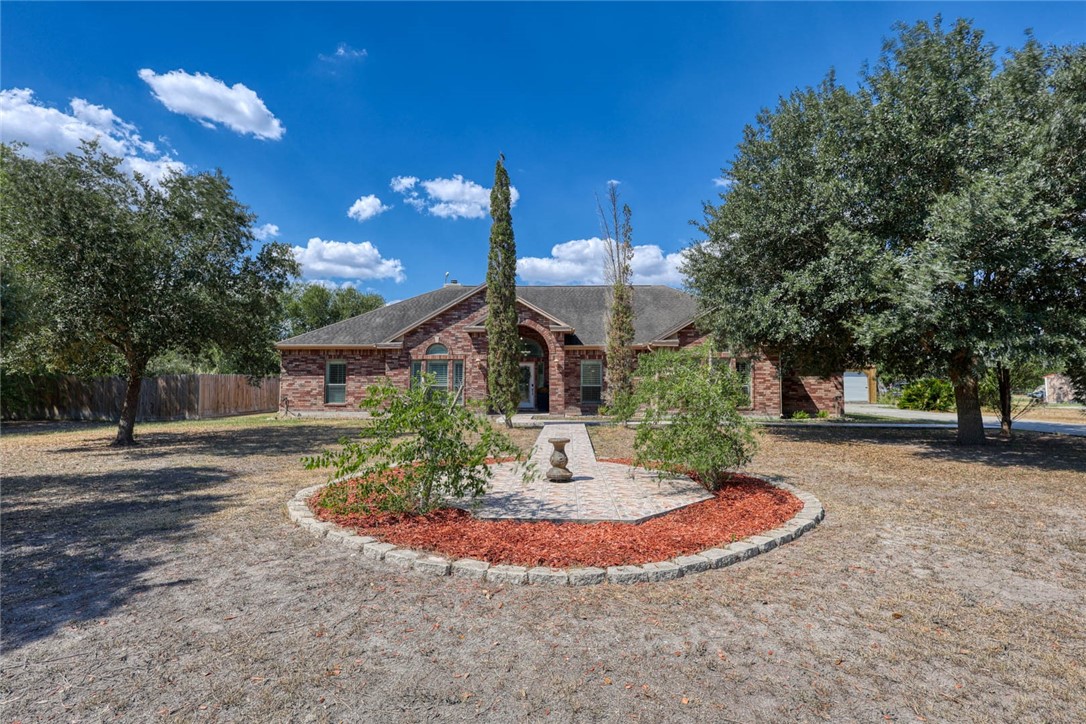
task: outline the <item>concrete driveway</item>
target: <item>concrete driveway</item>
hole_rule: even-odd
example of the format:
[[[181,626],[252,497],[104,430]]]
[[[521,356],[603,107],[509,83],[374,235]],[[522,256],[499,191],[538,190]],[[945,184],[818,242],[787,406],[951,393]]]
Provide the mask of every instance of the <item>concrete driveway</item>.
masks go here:
[[[850,402],[846,404],[846,413],[874,415],[899,419],[906,421],[914,420],[927,422],[936,421],[941,424],[956,424],[956,414],[902,409],[885,405]],[[1033,421],[1027,420],[1018,420],[1013,423],[1013,429],[1018,430],[1079,436],[1086,436],[1086,415],[1082,423]],[[984,414],[985,427],[998,429],[1000,425],[998,416]]]

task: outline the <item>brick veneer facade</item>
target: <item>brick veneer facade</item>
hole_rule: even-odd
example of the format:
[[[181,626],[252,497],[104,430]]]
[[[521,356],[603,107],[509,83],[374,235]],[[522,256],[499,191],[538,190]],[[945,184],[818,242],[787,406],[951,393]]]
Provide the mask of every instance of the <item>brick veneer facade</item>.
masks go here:
[[[401,349],[281,349],[280,412],[340,414],[357,410],[367,387],[385,379],[400,388],[408,386],[412,361],[450,360],[449,374],[452,378],[452,361],[464,362],[464,394],[467,399],[482,400],[486,398],[487,340],[480,321],[485,315],[485,291],[480,291],[404,334]],[[545,386],[549,391],[549,408],[552,414],[580,415],[597,412],[598,403],[582,403],[580,380],[582,360],[605,360],[603,349],[566,344],[566,331],[551,331],[556,322],[522,303],[519,307],[519,322],[522,336],[536,340],[544,351],[546,375],[537,382],[537,389]],[[751,358],[751,413],[784,417],[799,409],[812,414],[824,409],[834,416],[843,414],[843,377],[839,374],[826,379],[789,373],[782,377],[777,356],[764,353]],[[340,360],[347,364],[346,402],[337,404],[326,403],[324,386],[327,363]],[[691,326],[679,331],[674,338],[679,347],[703,344],[708,339]],[[429,346],[443,344],[449,352],[442,355],[426,355]],[[726,353],[717,355],[734,366],[736,360]]]

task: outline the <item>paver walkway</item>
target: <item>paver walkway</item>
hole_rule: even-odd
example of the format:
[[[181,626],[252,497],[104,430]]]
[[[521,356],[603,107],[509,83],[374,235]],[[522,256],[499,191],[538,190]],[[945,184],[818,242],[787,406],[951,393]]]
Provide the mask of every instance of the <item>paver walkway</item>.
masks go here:
[[[636,522],[713,497],[703,487],[688,478],[665,478],[655,472],[620,464],[599,462],[596,458],[585,425],[578,423],[545,424],[539,435],[530,459],[532,476],[526,481],[524,467],[509,463],[495,466],[490,491],[481,498],[474,513],[478,518],[567,521],[613,521]],[[567,483],[551,483],[544,478],[553,448],[548,438],[570,438],[566,451],[573,480]]]

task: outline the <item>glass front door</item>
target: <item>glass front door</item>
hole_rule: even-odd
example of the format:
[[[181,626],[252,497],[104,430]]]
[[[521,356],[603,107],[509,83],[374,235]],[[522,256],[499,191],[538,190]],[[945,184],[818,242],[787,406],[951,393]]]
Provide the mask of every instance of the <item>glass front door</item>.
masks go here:
[[[522,409],[530,409],[535,407],[535,362],[531,363],[522,363],[520,366],[519,384],[520,400],[519,407]]]

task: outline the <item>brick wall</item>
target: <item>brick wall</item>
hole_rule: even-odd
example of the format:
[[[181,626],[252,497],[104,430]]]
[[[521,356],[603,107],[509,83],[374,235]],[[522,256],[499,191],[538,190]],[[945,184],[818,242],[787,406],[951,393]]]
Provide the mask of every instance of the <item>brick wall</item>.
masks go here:
[[[581,362],[587,360],[605,360],[606,354],[603,350],[587,350],[569,346],[565,351],[565,362],[562,372],[562,377],[565,381],[565,403],[563,407],[557,407],[552,403],[551,412],[557,414],[564,414],[574,416],[582,414],[595,414],[599,407],[599,403],[582,403],[581,396]],[[606,394],[606,373],[602,385],[601,394]]]
[[[486,346],[485,335],[468,332],[465,328],[475,320],[485,306],[485,291],[481,291],[406,334],[403,349],[396,351],[389,364],[389,378],[396,386],[407,388],[409,381],[411,360],[464,360],[464,391],[466,399],[481,400],[486,399]],[[448,355],[425,355],[427,348],[436,342],[448,348]]]
[[[279,407],[280,412],[312,412],[316,411],[331,412],[356,411],[362,399],[365,388],[385,378],[387,369],[385,352],[375,350],[334,350],[283,350],[281,354],[281,377]],[[343,361],[347,362],[346,402],[341,404],[326,404],[324,387],[326,366],[329,361]]]
[[[412,360],[464,360],[464,391],[466,399],[485,400],[487,387],[487,342],[485,333],[467,331],[485,310],[485,292],[481,291],[406,334],[403,348],[395,350],[283,350],[281,367],[280,410],[304,412],[339,412],[356,410],[367,387],[384,379],[401,388],[408,385]],[[814,414],[823,409],[834,415],[843,415],[843,376],[820,378],[789,373],[781,380],[778,357],[772,353],[752,357],[752,413],[777,416],[799,410]],[[581,362],[585,360],[605,360],[605,351],[565,346],[565,333],[550,331],[551,320],[520,304],[518,320],[524,334],[540,341],[547,356],[547,376],[550,409],[553,414],[594,414],[598,409],[597,403],[582,403],[580,383]],[[324,384],[326,363],[333,360],[347,361],[346,404],[332,405],[324,403]],[[703,344],[709,339],[691,326],[680,331],[677,336],[681,347]],[[446,347],[449,353],[442,355],[425,355],[430,345],[439,343]]]
[[[843,375],[833,375],[829,377],[804,376],[791,371],[782,379],[783,413],[786,417],[797,411],[803,411],[813,415],[823,410],[836,417],[843,415],[844,407]]]
[[[487,396],[487,341],[485,333],[466,330],[482,316],[485,308],[485,292],[481,291],[404,335],[403,349],[389,350],[282,350],[280,409],[302,412],[331,412],[354,411],[361,402],[365,388],[385,379],[398,387],[408,387],[412,360],[464,360],[464,394],[467,399],[485,400]],[[562,379],[565,365],[564,334],[550,331],[551,320],[522,305],[519,309],[519,321],[525,333],[541,342],[548,359],[547,379]],[[347,360],[346,404],[331,405],[324,403],[324,384],[326,364],[331,360]],[[550,386],[550,404],[560,410],[565,407],[564,390]],[[442,355],[427,355],[426,351],[432,344],[443,344],[449,352]]]

